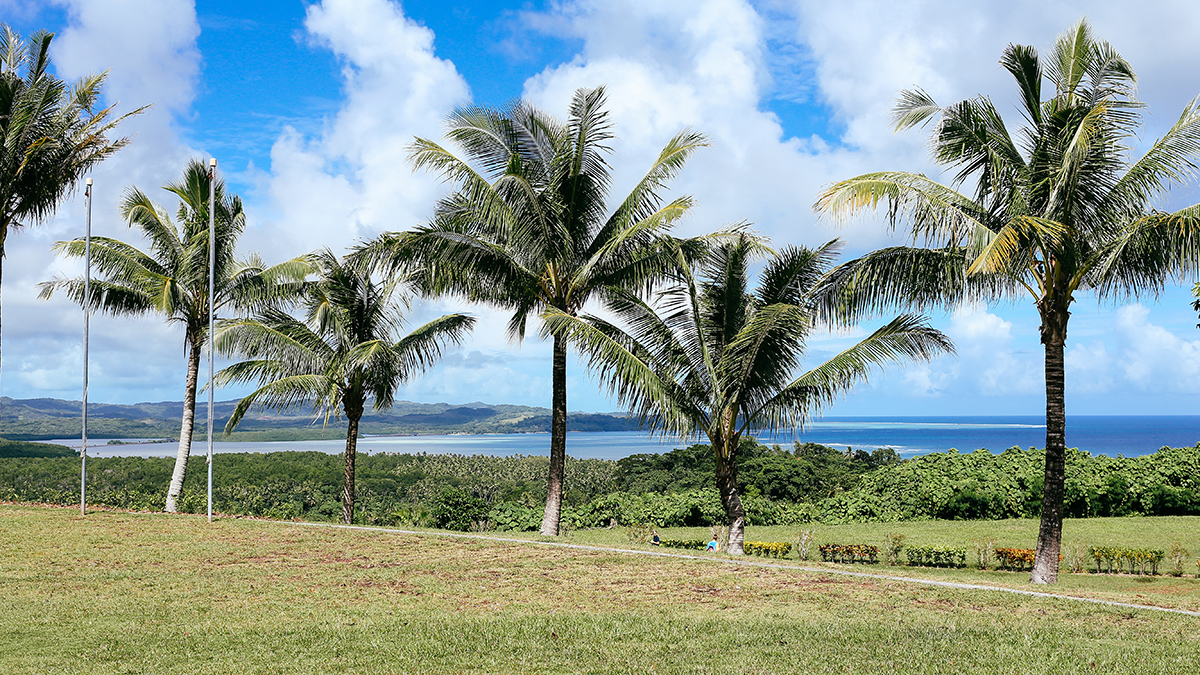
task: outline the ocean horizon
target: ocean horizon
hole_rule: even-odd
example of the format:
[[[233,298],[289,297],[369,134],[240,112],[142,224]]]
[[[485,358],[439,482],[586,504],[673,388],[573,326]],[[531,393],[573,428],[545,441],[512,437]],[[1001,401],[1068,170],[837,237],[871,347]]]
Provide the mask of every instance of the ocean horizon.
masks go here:
[[[1045,425],[1042,416],[860,416],[856,417],[827,417],[813,422],[797,433],[755,436],[763,443],[790,446],[794,441],[819,443],[843,450],[848,448],[868,450],[890,446],[904,458],[952,449],[967,453],[981,448],[997,453],[1011,447],[1044,447]],[[1200,443],[1200,415],[1076,415],[1067,417],[1066,445],[1097,455],[1132,457],[1149,454],[1165,446],[1190,447]],[[358,441],[359,452],[509,455],[547,455],[549,433],[403,436],[365,436]],[[662,453],[707,439],[666,439],[635,432],[569,432],[567,442],[568,455],[577,458],[619,459],[637,453]],[[242,442],[214,441],[214,453],[297,451],[342,452],[345,440]],[[89,439],[89,456],[175,456],[177,443],[107,445],[108,439]],[[207,444],[202,441],[192,443],[192,455],[206,453]],[[81,441],[77,438],[51,441],[78,449]]]

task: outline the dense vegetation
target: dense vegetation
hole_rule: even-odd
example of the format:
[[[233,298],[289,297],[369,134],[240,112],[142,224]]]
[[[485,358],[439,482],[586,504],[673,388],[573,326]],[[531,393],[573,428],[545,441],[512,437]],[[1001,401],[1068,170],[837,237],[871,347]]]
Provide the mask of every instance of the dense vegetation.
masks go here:
[[[744,441],[739,453],[739,474],[750,524],[759,526],[939,519],[980,520],[1035,517],[1039,514],[1043,459],[1042,450],[1012,448],[1001,453],[949,451],[901,461],[891,449],[843,452],[815,444],[797,444],[790,449]],[[408,455],[381,453],[359,457],[357,477],[359,512],[355,522],[391,525],[441,526],[462,529],[537,530],[541,520],[549,458],[521,456]],[[564,518],[573,528],[648,523],[659,526],[705,526],[723,521],[724,513],[713,483],[715,467],[709,445],[695,445],[659,455],[638,454],[617,461],[588,459],[567,461]],[[1200,448],[1164,448],[1154,454],[1132,458],[1114,458],[1073,451],[1068,454],[1066,507],[1069,517],[1200,514]],[[217,512],[312,520],[336,520],[340,512],[341,457],[318,452],[220,454],[214,464],[214,499]],[[91,458],[88,494],[90,503],[145,510],[161,510],[171,458]],[[79,469],[77,457],[13,457],[0,462],[0,500],[70,504],[79,499]],[[205,509],[205,466],[200,462],[188,471],[180,509],[198,513]]]

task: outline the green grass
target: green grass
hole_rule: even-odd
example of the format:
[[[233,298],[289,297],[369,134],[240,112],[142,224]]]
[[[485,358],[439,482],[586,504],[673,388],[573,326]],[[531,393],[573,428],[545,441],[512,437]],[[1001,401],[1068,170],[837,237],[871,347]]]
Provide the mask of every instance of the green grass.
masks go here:
[[[714,672],[989,673],[1104,672],[1175,673],[1200,671],[1200,618],[982,591],[955,591],[893,581],[697,561],[433,536],[338,530],[260,521],[114,512],[95,512],[83,517],[71,509],[0,505],[0,673],[528,672]],[[1188,588],[1183,605],[1198,608],[1194,579],[1169,580]],[[575,533],[571,542],[621,534]],[[1135,603],[1139,594],[1105,591]]]
[[[746,540],[795,542],[801,530],[811,530],[814,535],[807,560],[799,561],[796,548],[782,563],[820,568],[850,570],[890,576],[914,577],[1030,590],[1029,573],[995,570],[980,570],[973,562],[965,569],[914,568],[902,564],[894,567],[882,564],[849,566],[821,563],[817,546],[823,543],[874,544],[883,552],[887,534],[903,534],[907,544],[966,547],[970,559],[973,542],[994,538],[998,547],[1035,548],[1039,523],[1036,519],[991,521],[928,521],[835,525],[812,524],[796,527],[747,527]],[[1169,551],[1172,542],[1181,542],[1191,553],[1185,564],[1183,578],[1169,576],[1170,560],[1161,562],[1158,576],[1090,574],[1072,574],[1064,560],[1055,592],[1081,597],[1147,604],[1200,611],[1200,566],[1200,517],[1130,517],[1120,518],[1068,519],[1064,523],[1063,551],[1094,545],[1154,548]],[[570,540],[575,543],[645,549],[650,546],[630,543],[623,528],[610,529],[583,530],[571,534]],[[668,539],[709,539],[709,528],[662,528],[659,535]],[[536,533],[506,533],[498,536],[541,539]],[[1091,558],[1086,559],[1087,569],[1093,568]]]

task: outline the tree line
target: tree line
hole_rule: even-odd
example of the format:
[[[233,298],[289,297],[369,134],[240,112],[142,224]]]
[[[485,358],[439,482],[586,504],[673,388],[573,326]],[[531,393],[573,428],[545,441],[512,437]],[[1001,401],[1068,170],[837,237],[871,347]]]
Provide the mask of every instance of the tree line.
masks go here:
[[[1011,448],[1000,453],[947,451],[901,460],[890,449],[841,451],[814,443],[767,447],[744,438],[738,456],[739,489],[750,526],[927,520],[992,520],[1039,517],[1041,509],[1044,450]],[[355,480],[358,503],[353,522],[357,524],[538,531],[543,515],[549,459],[543,455],[507,457],[378,453],[360,456]],[[725,523],[726,515],[716,488],[716,463],[710,445],[696,444],[659,455],[632,455],[617,461],[567,458],[563,516],[568,527],[694,527]],[[1152,454],[1132,458],[1099,456],[1068,449],[1064,513],[1073,518],[1140,516],[1200,515],[1200,447],[1162,449]],[[225,453],[215,465],[214,507],[221,513],[314,521],[342,520],[342,458],[324,452]],[[20,454],[0,443],[0,500],[69,504],[78,498],[79,467],[72,454],[52,445]],[[89,492],[94,503],[149,511],[162,510],[173,463],[170,458],[95,458]],[[196,465],[187,474],[179,511],[204,513],[205,467]]]

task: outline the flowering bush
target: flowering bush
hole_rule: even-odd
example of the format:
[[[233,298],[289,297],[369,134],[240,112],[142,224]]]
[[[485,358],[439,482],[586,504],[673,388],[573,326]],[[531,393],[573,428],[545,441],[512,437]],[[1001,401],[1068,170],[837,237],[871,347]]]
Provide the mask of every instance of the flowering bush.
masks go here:
[[[1031,568],[1034,562],[1036,554],[1036,549],[1008,548],[995,548],[994,551],[999,563],[1001,569],[1020,571],[1027,568]]]
[[[856,563],[872,564],[877,563],[879,550],[877,546],[861,544],[854,545],[824,544],[818,547],[824,562],[831,562],[851,564]]]
[[[792,547],[792,543],[782,542],[769,542],[743,541],[743,549],[746,554],[760,556],[778,558],[785,558],[790,552]]]

